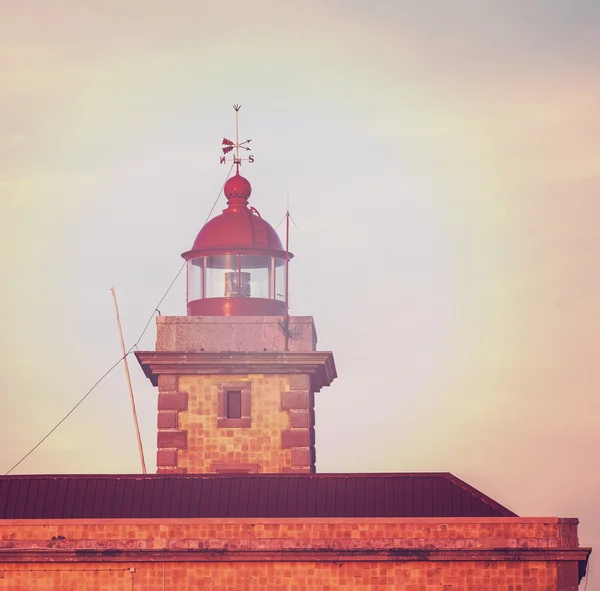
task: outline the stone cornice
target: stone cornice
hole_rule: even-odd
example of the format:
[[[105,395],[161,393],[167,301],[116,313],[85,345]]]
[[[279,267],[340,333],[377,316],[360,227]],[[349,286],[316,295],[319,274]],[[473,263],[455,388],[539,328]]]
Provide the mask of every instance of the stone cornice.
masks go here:
[[[274,517],[198,518],[175,518],[171,517],[151,518],[107,518],[17,519],[0,519],[0,529],[7,526],[11,527],[99,525],[105,526],[110,525],[146,525],[177,526],[214,525],[342,525],[364,524],[375,525],[425,525],[434,527],[438,525],[471,525],[484,524],[488,525],[565,524],[578,524],[579,520],[575,518],[547,517],[523,517],[513,516],[511,517],[310,517],[294,518]],[[35,476],[18,475],[11,478],[35,478]],[[146,476],[161,479],[161,475],[151,474]],[[95,479],[98,475],[82,475]],[[216,476],[208,473],[196,476]],[[323,476],[319,473],[311,476]],[[445,473],[429,473],[435,475]],[[144,477],[140,474],[135,476]]]
[[[105,548],[49,549],[32,548],[24,549],[0,549],[0,563],[30,563],[161,562],[267,562],[271,561],[298,562],[353,562],[368,561],[387,562],[492,561],[586,561],[591,553],[591,548],[561,549],[511,549],[507,548],[485,549],[413,549],[401,548],[371,549],[367,547],[349,549],[319,548],[238,549],[189,547],[190,540],[182,540],[188,547],[162,550],[152,549]]]
[[[135,354],[145,374],[156,387],[159,375],[236,375],[259,374],[306,374],[310,376],[312,391],[319,391],[322,387],[330,385],[337,375],[332,352],[325,351],[305,352],[224,352],[136,351]]]

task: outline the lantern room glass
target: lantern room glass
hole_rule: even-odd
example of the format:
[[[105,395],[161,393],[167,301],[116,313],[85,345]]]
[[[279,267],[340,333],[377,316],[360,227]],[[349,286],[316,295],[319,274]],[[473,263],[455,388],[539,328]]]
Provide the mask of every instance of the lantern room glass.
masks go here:
[[[285,259],[276,258],[274,259],[275,265],[274,297],[272,298],[281,301],[285,301],[286,279],[286,270]]]
[[[265,298],[269,298],[269,279],[271,268],[271,257],[259,255],[243,255],[241,257],[241,272],[242,276],[247,275],[249,279],[249,292],[248,297]]]
[[[192,259],[187,261],[188,297],[188,301],[200,299],[203,297],[203,280],[204,276],[203,269],[203,257]]]
[[[285,301],[285,259],[261,254],[222,254],[198,257],[188,260],[187,266],[188,280],[188,302],[208,298],[251,298],[272,299],[280,301]]]

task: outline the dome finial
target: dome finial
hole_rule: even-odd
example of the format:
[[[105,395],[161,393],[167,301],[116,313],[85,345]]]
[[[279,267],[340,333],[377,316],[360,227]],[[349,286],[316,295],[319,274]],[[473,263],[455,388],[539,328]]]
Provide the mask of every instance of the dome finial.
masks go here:
[[[251,151],[250,145],[251,139],[246,140],[242,142],[239,141],[239,112],[242,106],[238,104],[234,104],[233,107],[236,113],[236,138],[234,142],[225,138],[222,141],[222,150],[224,155],[220,159],[220,164],[229,161],[226,155],[234,149],[235,149],[235,153],[233,157],[233,161],[236,166],[236,176],[239,175],[239,168],[243,160],[247,160],[250,164],[254,162],[254,155],[250,154],[247,158],[241,158],[239,154],[240,148],[247,151]]]
[[[236,206],[245,206],[251,194],[251,185],[247,179],[236,173],[237,174],[228,179],[224,186],[224,192],[227,199],[229,207]]]

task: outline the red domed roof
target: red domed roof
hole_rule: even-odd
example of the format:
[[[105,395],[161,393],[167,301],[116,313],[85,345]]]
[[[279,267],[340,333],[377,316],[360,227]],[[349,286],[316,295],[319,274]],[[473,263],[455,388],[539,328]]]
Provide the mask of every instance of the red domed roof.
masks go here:
[[[210,220],[199,232],[191,249],[195,251],[229,248],[260,249],[283,251],[280,239],[272,226],[249,209],[244,210],[232,211],[225,210],[222,214]]]
[[[251,184],[237,173],[226,182],[224,189],[228,202],[228,206],[223,213],[207,222],[197,235],[191,250],[183,255],[186,259],[193,257],[197,251],[233,249],[244,249],[272,251],[278,251],[285,257],[285,251],[276,232],[270,224],[261,218],[256,209],[248,207],[248,198],[251,193]]]

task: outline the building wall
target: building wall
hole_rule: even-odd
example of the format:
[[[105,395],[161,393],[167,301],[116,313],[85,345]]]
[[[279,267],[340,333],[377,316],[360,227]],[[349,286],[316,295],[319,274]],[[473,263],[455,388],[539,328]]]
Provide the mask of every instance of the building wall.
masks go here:
[[[0,524],[0,589],[180,589],[184,588],[325,590],[338,588],[361,589],[403,589],[407,591],[429,591],[436,589],[515,591],[572,591],[577,589],[577,559],[584,551],[578,549],[576,520],[513,518],[392,519],[338,519],[90,520],[5,521]]]
[[[158,441],[157,464],[159,473],[205,473],[245,471],[262,473],[309,472],[315,470],[314,425],[314,396],[310,389],[308,376],[303,374],[255,375],[226,375],[159,376],[158,425]],[[229,384],[250,384],[250,427],[219,427],[219,390]]]
[[[289,337],[286,344],[285,334],[282,328],[282,316],[174,316],[156,316],[157,332],[156,351],[183,351],[192,352],[209,351],[220,352],[243,351],[287,351],[295,352],[316,350],[317,338],[313,317],[305,317],[290,316],[288,325]]]
[[[383,589],[401,589],[405,591],[432,591],[436,589],[448,589],[478,591],[557,591],[557,565],[552,562],[462,562],[458,563],[446,562],[426,563],[416,562],[388,563],[366,562],[275,562],[197,563],[126,563],[114,568],[96,564],[66,565],[53,565],[48,573],[48,565],[36,564],[12,567],[0,573],[0,589],[44,589],[49,591],[70,590],[132,590],[159,591],[207,588],[226,591],[249,589],[268,591],[292,591],[350,589],[362,590]]]

